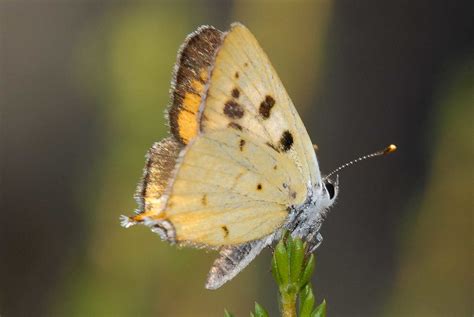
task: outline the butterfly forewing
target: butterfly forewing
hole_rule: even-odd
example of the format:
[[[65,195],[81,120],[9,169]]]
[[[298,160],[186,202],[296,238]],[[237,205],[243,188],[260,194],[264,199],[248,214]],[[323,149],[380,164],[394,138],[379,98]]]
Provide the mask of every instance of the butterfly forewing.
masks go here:
[[[229,32],[225,35],[222,45],[217,51],[215,63],[211,73],[211,77],[201,120],[201,132],[230,128],[250,132],[260,139],[261,143],[289,156],[300,172],[306,179],[306,185],[310,179],[313,184],[320,182],[319,170],[315,154],[310,140],[305,128],[277,74],[271,65],[267,57],[252,34],[242,24],[234,24]]]

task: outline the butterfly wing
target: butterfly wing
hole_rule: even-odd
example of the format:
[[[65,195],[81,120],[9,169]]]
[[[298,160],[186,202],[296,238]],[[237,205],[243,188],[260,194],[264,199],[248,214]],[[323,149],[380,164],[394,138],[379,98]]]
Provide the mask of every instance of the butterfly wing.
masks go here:
[[[234,245],[257,239],[272,233],[283,224],[288,214],[288,206],[302,203],[306,197],[306,187],[296,166],[284,155],[262,144],[260,139],[241,131],[229,130],[221,130],[204,134],[192,141],[180,157],[174,181],[170,189],[167,205],[163,212],[175,229],[177,241],[213,246]]]
[[[241,24],[235,23],[224,37],[222,46],[218,49],[211,75],[210,85],[207,92],[206,101],[201,120],[201,130],[204,132],[232,127],[251,133],[261,139],[266,145],[271,146],[289,156],[304,177],[313,184],[320,183],[321,176],[312,143],[302,121],[277,74],[266,55],[251,32]]]

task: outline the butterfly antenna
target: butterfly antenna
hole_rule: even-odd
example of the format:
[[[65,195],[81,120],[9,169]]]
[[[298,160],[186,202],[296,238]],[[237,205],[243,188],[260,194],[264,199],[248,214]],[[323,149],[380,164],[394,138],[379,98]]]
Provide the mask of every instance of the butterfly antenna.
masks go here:
[[[344,169],[361,161],[375,157],[386,155],[395,152],[397,148],[397,146],[393,144],[389,144],[385,149],[369,154],[360,157],[356,159],[342,165],[337,168],[327,175],[325,178],[328,178],[332,175]]]

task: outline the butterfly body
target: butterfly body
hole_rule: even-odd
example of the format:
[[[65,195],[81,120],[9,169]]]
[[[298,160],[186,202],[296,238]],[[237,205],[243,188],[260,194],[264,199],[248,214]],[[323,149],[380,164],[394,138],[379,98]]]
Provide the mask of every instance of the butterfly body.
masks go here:
[[[328,179],[322,179],[312,143],[294,106],[266,55],[248,29],[237,23],[226,33],[211,27],[201,27],[187,38],[179,53],[171,90],[171,104],[168,112],[171,136],[154,144],[148,153],[143,179],[137,190],[136,197],[139,207],[135,216],[121,218],[124,228],[136,224],[144,224],[163,239],[171,243],[216,249],[221,253],[211,269],[206,287],[213,290],[232,278],[254,259],[262,249],[279,239],[284,231],[303,238],[316,248],[322,239],[319,232],[326,210],[334,203],[339,187]]]

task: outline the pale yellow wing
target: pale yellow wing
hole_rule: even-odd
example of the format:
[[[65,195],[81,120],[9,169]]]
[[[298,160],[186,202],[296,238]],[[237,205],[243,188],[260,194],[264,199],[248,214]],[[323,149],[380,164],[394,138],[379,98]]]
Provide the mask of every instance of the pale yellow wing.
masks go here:
[[[272,65],[255,38],[246,27],[240,24],[233,24],[230,31],[226,33],[221,46],[217,51],[215,61],[211,73],[210,82],[201,118],[201,131],[205,132],[225,129],[229,127],[251,133],[268,145],[287,155],[297,167],[307,184],[310,179],[313,185],[320,182],[320,172],[312,144],[308,134],[293,104]]]
[[[306,196],[306,187],[300,174],[294,164],[284,155],[261,143],[259,139],[243,132],[223,130],[205,134],[194,140],[181,155],[175,178],[170,190],[166,208],[162,214],[173,224],[176,234],[176,240],[180,242],[189,242],[214,246],[237,244],[257,239],[269,234],[282,225],[287,218],[289,206],[302,203]]]

